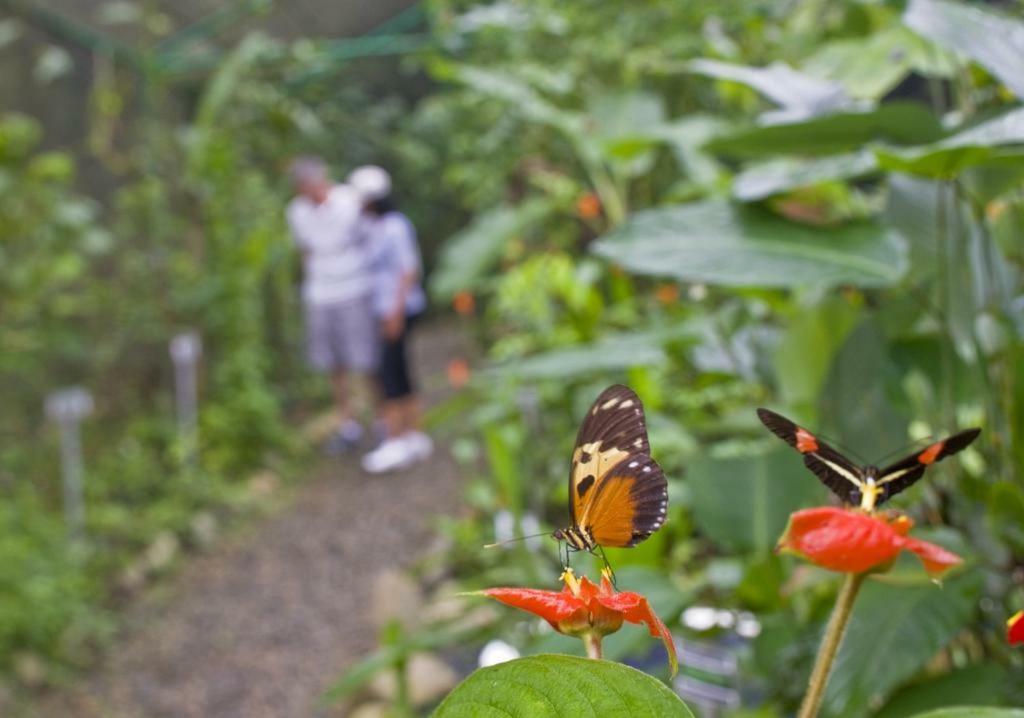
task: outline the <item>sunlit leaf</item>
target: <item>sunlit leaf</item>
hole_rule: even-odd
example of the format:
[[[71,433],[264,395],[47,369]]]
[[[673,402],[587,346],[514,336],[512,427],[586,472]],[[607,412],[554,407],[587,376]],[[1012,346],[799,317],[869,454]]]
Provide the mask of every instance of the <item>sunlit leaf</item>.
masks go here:
[[[1019,97],[1024,98],[1024,23],[1018,19],[975,6],[948,0],[910,0],[902,20],[913,30],[969,57],[987,69]]]
[[[899,84],[912,71],[931,77],[950,78],[958,65],[951,54],[904,27],[896,25],[858,38],[837,40],[824,45],[803,64],[803,69],[811,74],[839,81],[853,97],[878,101]]]
[[[634,718],[692,718],[692,714],[679,698],[661,682],[635,669],[616,663],[569,656],[542,655],[523,658],[476,671],[453,691],[433,714],[434,718],[507,718],[511,716],[529,716],[533,718],[578,718],[582,716],[630,716]]]
[[[767,119],[778,120],[783,118],[789,122],[801,120],[833,112],[849,105],[850,99],[840,84],[807,75],[783,63],[778,62],[766,67],[753,67],[707,59],[699,59],[689,62],[689,68],[692,72],[715,78],[739,82],[752,88],[782,108],[779,112],[771,113]]]
[[[650,210],[635,214],[622,226],[595,242],[592,247],[597,254],[636,273],[731,286],[761,286],[784,287],[847,284],[862,286],[886,286],[895,283],[905,271],[904,244],[894,233],[874,222],[858,222],[835,228],[811,228],[789,222],[757,207],[737,207],[718,199],[703,202]]]
[[[553,350],[491,367],[488,372],[532,378],[561,378],[596,372],[623,369],[638,366],[654,366],[664,363],[667,357],[663,348],[668,341],[697,335],[697,326],[680,325],[674,327],[606,335],[595,342]]]
[[[878,168],[877,160],[871,152],[863,151],[857,153],[807,160],[802,160],[787,158],[775,160],[749,167],[734,178],[732,195],[742,201],[756,201],[772,195],[827,181],[858,178],[876,172]]]

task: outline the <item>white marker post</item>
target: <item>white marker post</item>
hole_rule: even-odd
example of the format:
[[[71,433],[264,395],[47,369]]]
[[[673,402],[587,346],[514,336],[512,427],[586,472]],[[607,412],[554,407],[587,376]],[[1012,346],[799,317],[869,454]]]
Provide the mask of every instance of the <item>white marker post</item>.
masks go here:
[[[60,433],[62,478],[65,519],[69,534],[75,540],[83,535],[85,515],[84,511],[83,466],[80,433],[80,421],[93,412],[94,405],[92,397],[88,391],[80,387],[71,387],[51,393],[46,399],[45,408],[48,418],[58,424]]]
[[[184,461],[187,465],[194,465],[197,459],[198,447],[198,363],[202,353],[201,337],[195,332],[187,332],[174,336],[169,345],[169,350],[175,369],[175,387],[176,413],[178,434],[181,444]]]

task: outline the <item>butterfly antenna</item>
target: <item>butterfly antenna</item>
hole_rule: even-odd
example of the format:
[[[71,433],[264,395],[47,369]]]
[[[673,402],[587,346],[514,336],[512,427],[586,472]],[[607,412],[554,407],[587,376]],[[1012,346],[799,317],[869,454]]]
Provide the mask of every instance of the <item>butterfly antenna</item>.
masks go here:
[[[541,533],[516,537],[502,541],[493,543],[485,544],[483,548],[487,549],[499,547],[513,543],[538,537],[547,536],[548,532],[543,532]]]

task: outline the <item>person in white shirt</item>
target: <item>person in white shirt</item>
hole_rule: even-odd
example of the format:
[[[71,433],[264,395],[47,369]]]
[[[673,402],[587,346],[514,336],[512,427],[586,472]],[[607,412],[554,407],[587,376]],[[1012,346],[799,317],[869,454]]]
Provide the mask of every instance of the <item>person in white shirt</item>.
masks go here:
[[[373,284],[373,306],[378,322],[381,350],[377,379],[381,398],[381,413],[387,434],[386,439],[374,450],[363,457],[362,468],[374,474],[405,467],[432,455],[432,440],[420,430],[420,407],[416,389],[409,371],[407,352],[409,330],[426,308],[426,296],[421,284],[422,267],[415,229],[407,217],[395,209],[391,194],[391,178],[381,167],[365,166],[354,170],[347,181],[359,194],[363,203],[362,233],[369,251]]]
[[[327,443],[327,451],[337,453],[355,447],[362,438],[363,429],[353,416],[350,399],[349,373],[369,374],[376,371],[379,351],[376,322],[372,304],[372,280],[370,274],[370,258],[357,230],[361,212],[361,198],[352,186],[331,182],[325,162],[315,157],[299,157],[292,164],[290,172],[297,192],[286,209],[287,222],[303,260],[302,294],[305,311],[308,359],[313,367],[330,375],[339,419],[339,429]]]

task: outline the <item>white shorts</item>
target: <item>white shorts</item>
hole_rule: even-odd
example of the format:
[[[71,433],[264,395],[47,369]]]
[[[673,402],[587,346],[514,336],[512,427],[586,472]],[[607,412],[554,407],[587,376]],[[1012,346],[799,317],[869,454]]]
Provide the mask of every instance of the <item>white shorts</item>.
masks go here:
[[[368,373],[376,370],[379,356],[378,322],[373,312],[371,298],[367,296],[359,299],[322,305],[306,304],[307,359],[314,368],[323,371],[347,370]]]

